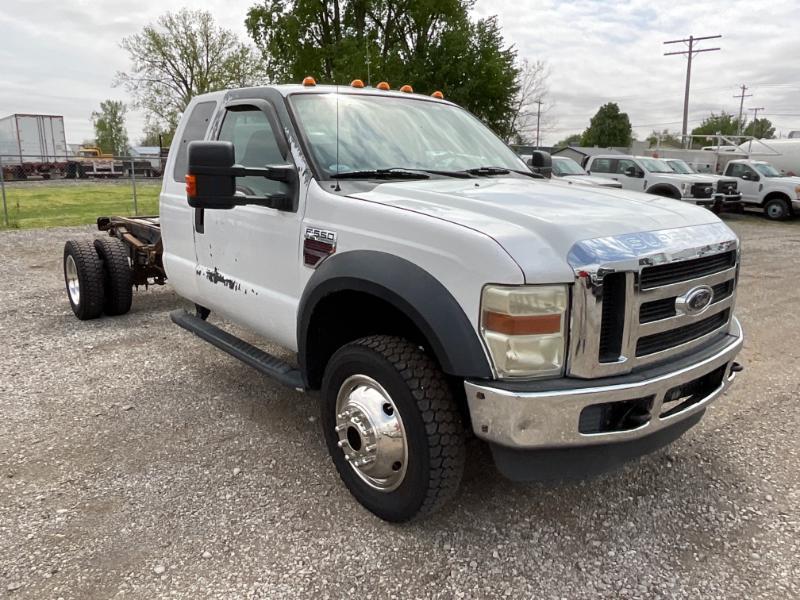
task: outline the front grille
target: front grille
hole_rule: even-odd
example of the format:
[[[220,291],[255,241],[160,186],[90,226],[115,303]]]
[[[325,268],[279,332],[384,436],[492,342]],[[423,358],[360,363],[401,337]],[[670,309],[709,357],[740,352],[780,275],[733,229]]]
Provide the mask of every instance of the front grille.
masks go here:
[[[713,184],[706,184],[696,183],[691,185],[691,191],[692,197],[697,198],[708,198],[712,197],[713,193]]]
[[[675,347],[706,335],[722,327],[729,319],[730,311],[727,309],[719,313],[694,323],[659,333],[639,338],[636,345],[636,356],[641,357]]]
[[[736,259],[736,250],[725,253],[717,254],[700,258],[648,267],[644,268],[641,273],[640,286],[643,290],[703,277],[726,269],[735,265]]]
[[[675,303],[677,296],[676,296],[643,303],[640,308],[639,319],[639,323],[648,323],[676,316],[676,312]],[[712,303],[716,303],[732,295],[734,280],[730,280],[712,286],[712,290],[713,294]]]

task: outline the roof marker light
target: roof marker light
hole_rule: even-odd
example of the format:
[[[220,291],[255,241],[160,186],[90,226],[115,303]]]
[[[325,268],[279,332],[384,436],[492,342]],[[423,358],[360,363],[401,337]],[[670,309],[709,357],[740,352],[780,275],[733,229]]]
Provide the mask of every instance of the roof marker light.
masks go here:
[[[413,87],[407,84],[405,85],[403,85],[400,89],[401,92],[406,93],[413,93]]]
[[[308,76],[303,79],[302,84],[303,86],[310,87],[316,86],[316,81],[313,76]]]
[[[379,83],[378,83],[376,87],[376,88],[380,90],[387,91],[391,89],[389,83],[383,81]]]
[[[351,87],[356,88],[364,88],[364,82],[360,79],[355,79],[350,83]]]
[[[442,92],[438,90],[432,93],[431,96],[437,99],[444,99],[444,96]]]

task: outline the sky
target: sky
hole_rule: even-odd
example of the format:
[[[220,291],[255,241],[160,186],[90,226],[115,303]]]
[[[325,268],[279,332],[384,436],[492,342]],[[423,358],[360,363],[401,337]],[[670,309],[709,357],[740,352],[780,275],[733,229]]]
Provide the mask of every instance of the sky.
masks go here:
[[[663,46],[664,41],[694,36],[722,34],[722,39],[703,42],[699,47],[721,47],[722,51],[702,53],[694,58],[689,116],[690,130],[712,111],[738,113],[740,85],[748,85],[744,108],[763,107],[762,115],[772,120],[778,134],[800,129],[800,37],[795,29],[800,16],[800,0],[634,0],[623,2],[579,0],[476,0],[475,18],[497,15],[507,43],[517,50],[519,58],[545,61],[549,69],[548,120],[542,143],[552,144],[570,134],[583,131],[600,105],[613,100],[629,115],[636,136],[643,140],[653,129],[681,131],[686,62],[683,56],[662,56],[682,45]],[[104,98],[130,101],[124,89],[112,86],[115,74],[130,67],[126,53],[118,46],[122,37],[135,33],[165,11],[187,7],[210,10],[220,24],[247,39],[243,23],[246,11],[256,0],[74,0],[14,0],[15,11],[0,11],[0,115],[23,112],[64,115],[68,143],[79,143],[94,136],[90,116]],[[140,138],[145,115],[131,110],[126,123],[133,144]]]

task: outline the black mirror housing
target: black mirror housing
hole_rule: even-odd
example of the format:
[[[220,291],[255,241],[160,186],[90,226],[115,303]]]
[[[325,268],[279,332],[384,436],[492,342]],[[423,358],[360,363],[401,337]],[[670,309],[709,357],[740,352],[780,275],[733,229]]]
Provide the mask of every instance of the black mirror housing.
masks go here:
[[[534,150],[531,157],[528,161],[529,166],[533,172],[538,173],[546,177],[550,177],[552,173],[552,160],[551,155],[547,152],[538,150]]]
[[[222,141],[194,141],[188,145],[187,201],[193,208],[220,209],[228,209],[243,205],[259,205],[280,210],[294,210],[293,193],[296,189],[299,181],[297,170],[293,165],[272,165],[261,168],[250,168],[235,164],[235,150],[232,142]],[[264,197],[244,196],[236,193],[236,177],[259,176],[289,184],[290,194],[279,193]]]

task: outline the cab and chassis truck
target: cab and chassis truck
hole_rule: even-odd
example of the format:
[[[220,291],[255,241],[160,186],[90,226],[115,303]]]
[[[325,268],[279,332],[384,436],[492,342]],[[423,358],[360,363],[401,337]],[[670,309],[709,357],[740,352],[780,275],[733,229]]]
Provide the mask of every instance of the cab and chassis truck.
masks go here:
[[[482,123],[458,106],[438,97],[370,88],[321,86],[309,83],[214,92],[191,100],[168,156],[158,218],[101,217],[98,228],[110,234],[90,242],[68,241],[64,250],[64,273],[70,304],[81,320],[129,310],[133,284],[169,283],[197,309],[171,312],[173,322],[293,389],[318,392],[322,431],[335,468],[354,497],[377,516],[390,521],[405,521],[435,511],[456,493],[464,468],[468,433],[489,444],[498,471],[515,481],[581,477],[606,470],[674,441],[701,419],[709,405],[724,393],[741,367],[734,361],[744,339],[734,311],[740,250],[737,236],[710,211],[666,198],[622,190],[559,185],[536,175]],[[224,330],[220,316],[296,353],[296,362],[286,363]]]

